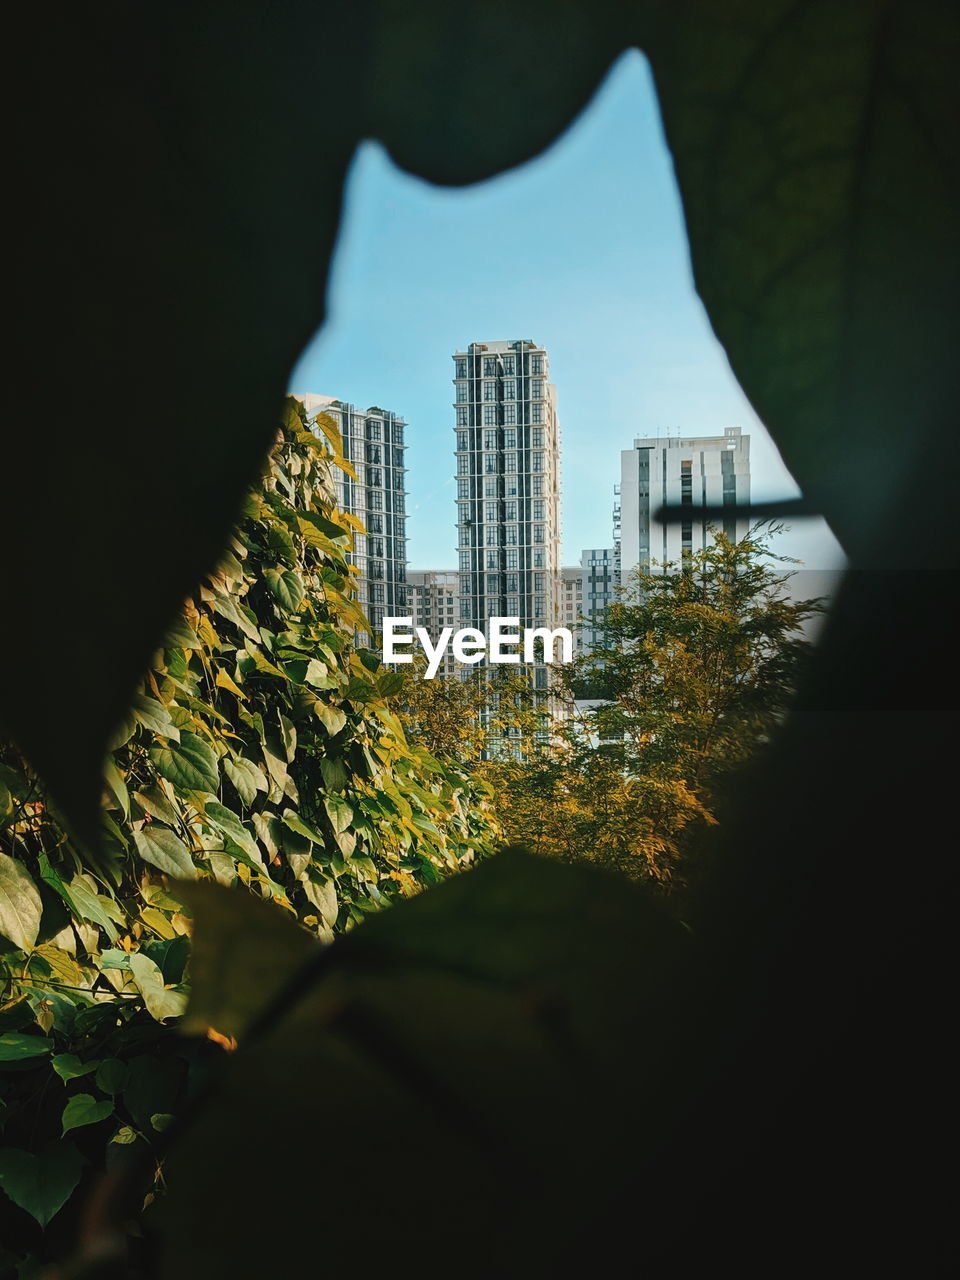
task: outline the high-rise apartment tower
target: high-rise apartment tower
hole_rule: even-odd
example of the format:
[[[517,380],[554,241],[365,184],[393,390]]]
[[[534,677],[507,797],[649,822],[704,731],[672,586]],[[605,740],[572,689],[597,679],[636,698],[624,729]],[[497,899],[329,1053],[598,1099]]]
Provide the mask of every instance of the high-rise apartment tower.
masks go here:
[[[485,631],[490,616],[518,617],[521,627],[559,626],[560,596],[560,531],[559,436],[555,388],[548,380],[549,364],[546,350],[529,340],[472,343],[454,356],[459,603],[459,624]],[[536,687],[547,688],[548,672],[541,665],[534,670]]]
[[[383,616],[402,616],[407,604],[406,576],[405,443],[405,421],[398,415],[375,406],[361,411],[353,405],[327,396],[308,394],[298,396],[311,420],[320,412],[330,415],[342,434],[344,455],[352,464],[357,478],[335,471],[338,506],[355,516],[367,532],[355,535],[353,562],[358,570],[357,597],[375,631],[381,628]]]

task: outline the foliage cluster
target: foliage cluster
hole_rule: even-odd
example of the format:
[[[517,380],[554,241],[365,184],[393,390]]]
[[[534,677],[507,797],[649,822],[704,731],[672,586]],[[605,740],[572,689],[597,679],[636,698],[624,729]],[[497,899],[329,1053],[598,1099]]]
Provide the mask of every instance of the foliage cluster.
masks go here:
[[[0,1063],[4,1240],[10,1265],[36,1245],[40,1231],[72,1197],[84,1173],[149,1145],[202,1079],[213,1045],[174,1037],[168,1027],[184,1008],[189,983],[190,915],[176,882],[208,878],[271,900],[324,942],[387,904],[466,866],[497,843],[487,785],[407,739],[394,705],[403,678],[382,668],[376,653],[353,645],[367,625],[351,594],[349,554],[355,520],[333,506],[332,466],[348,469],[333,421],[320,416],[313,430],[298,402],[289,399],[263,484],[249,494],[227,555],[189,601],[152,661],[107,760],[100,850],[81,848],[27,760],[9,743],[0,747]]]
[[[767,743],[796,691],[811,648],[802,628],[821,609],[818,600],[791,600],[786,590],[789,573],[779,572],[769,543],[779,527],[757,527],[737,543],[717,531],[714,543],[676,564],[634,570],[629,586],[600,618],[601,645],[558,671],[556,691],[567,710],[549,744],[526,760],[498,760],[483,767],[498,795],[501,815],[510,836],[537,851],[572,858],[588,858],[678,888],[687,879],[690,841],[714,823],[728,777]]]

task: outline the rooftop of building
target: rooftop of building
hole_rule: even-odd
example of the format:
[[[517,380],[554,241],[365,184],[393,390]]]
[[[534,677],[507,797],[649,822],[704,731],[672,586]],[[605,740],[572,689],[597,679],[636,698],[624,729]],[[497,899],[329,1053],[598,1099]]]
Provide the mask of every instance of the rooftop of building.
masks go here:
[[[744,434],[740,427],[724,428],[724,435],[696,436],[667,435],[635,438],[633,448],[694,448],[706,446],[724,447],[742,443],[749,444],[750,434]]]

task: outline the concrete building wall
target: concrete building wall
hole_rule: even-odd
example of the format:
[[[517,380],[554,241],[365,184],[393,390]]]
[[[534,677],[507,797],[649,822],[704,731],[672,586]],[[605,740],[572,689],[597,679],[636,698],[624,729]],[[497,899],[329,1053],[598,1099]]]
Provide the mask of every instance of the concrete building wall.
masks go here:
[[[353,464],[357,480],[338,472],[335,476],[338,505],[361,521],[366,533],[355,535],[353,562],[358,569],[357,596],[375,631],[381,627],[383,617],[401,615],[407,604],[406,576],[407,558],[406,550],[405,421],[395,413],[375,406],[361,411],[352,404],[322,395],[310,394],[298,396],[312,420],[321,412],[331,415],[343,437],[344,456]]]
[[[633,568],[679,562],[685,553],[705,548],[713,536],[711,525],[696,516],[697,507],[748,504],[750,496],[749,437],[735,427],[725,429],[723,436],[701,437],[637,437],[632,448],[621,453],[620,511],[621,583],[626,583]],[[660,505],[689,505],[691,519],[665,525],[654,518]],[[714,525],[736,541],[748,531],[748,520],[721,519]]]

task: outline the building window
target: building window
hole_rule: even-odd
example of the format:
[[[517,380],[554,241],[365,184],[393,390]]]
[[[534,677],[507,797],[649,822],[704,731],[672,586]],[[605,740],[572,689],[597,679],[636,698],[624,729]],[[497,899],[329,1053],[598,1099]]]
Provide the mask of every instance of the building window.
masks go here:
[[[515,472],[517,469],[517,456],[515,452],[508,452],[504,454],[504,470],[507,472]]]
[[[466,454],[460,454],[457,458],[457,471],[458,475],[468,475],[470,472],[470,457]]]
[[[483,421],[485,425],[492,425],[496,423],[497,419],[497,410],[495,405],[485,405],[483,409]]]
[[[487,593],[492,595],[499,594],[499,574],[487,574]]]
[[[495,525],[491,526],[487,526],[485,530],[485,544],[489,547],[495,547],[499,545],[499,527]]]
[[[457,402],[468,402],[470,399],[470,388],[469,383],[464,382],[456,384],[456,398]]]
[[[487,477],[484,482],[484,497],[488,498],[497,496],[497,479],[494,477]]]
[[[455,375],[457,379],[465,378],[468,376],[467,371],[467,360],[464,358],[455,359]]]
[[[545,615],[545,597],[541,595],[534,598],[534,618],[543,618]]]
[[[532,443],[533,447],[538,448],[542,447],[544,443],[544,435],[542,427],[536,427],[532,429]]]
[[[541,475],[535,475],[532,480],[532,493],[534,497],[542,496],[543,479]]]
[[[516,448],[517,440],[516,428],[504,430],[504,447],[507,449],[512,449]]]
[[[543,470],[543,452],[534,452],[532,456],[532,470],[536,472]]]
[[[377,420],[367,420],[366,427],[366,439],[369,441],[381,441],[381,423]]]
[[[488,453],[484,455],[484,472],[488,474],[496,474],[497,470],[497,457],[495,453]]]
[[[458,451],[466,451],[468,448],[469,435],[467,431],[457,431],[456,436],[457,445],[456,446]]]
[[[458,499],[465,499],[470,497],[470,489],[469,480],[463,478],[457,480],[457,495]]]
[[[485,506],[485,520],[488,522],[497,522],[498,518],[498,504],[495,502],[487,502]]]
[[[534,380],[531,384],[531,399],[535,400],[539,400],[543,398],[543,382],[539,380]]]
[[[544,520],[544,504],[543,500],[533,501],[533,520]]]
[[[497,434],[496,430],[485,430],[483,434],[483,447],[487,450],[494,450],[497,446]]]
[[[497,373],[496,360],[488,357],[483,359],[483,377],[488,378],[495,377]]]
[[[403,445],[403,423],[393,424],[392,431],[392,440],[395,445]]]
[[[516,390],[515,381],[511,379],[504,382],[504,399],[509,400],[514,400],[516,397]]]
[[[456,421],[458,426],[465,426],[469,425],[469,412],[466,406],[461,406],[456,409]]]
[[[518,545],[518,526],[514,524],[505,526],[505,541],[506,545]]]
[[[542,404],[539,402],[535,402],[531,407],[531,422],[538,423],[542,422]]]
[[[366,482],[369,487],[380,487],[382,484],[382,474],[378,467],[367,467],[366,472]]]
[[[533,532],[533,541],[536,543],[543,543],[544,539],[544,527],[541,523],[537,525],[534,525]]]
[[[484,401],[495,401],[497,397],[496,392],[496,383],[493,381],[485,381],[483,384],[483,397]]]
[[[517,593],[519,590],[519,577],[517,573],[510,573],[506,575],[506,591],[509,593]]]
[[[509,403],[505,405],[503,410],[505,423],[516,423],[516,405],[513,403]]]
[[[495,551],[487,551],[486,564],[487,569],[497,569],[499,566],[499,554]]]
[[[534,592],[543,592],[545,589],[545,574],[541,573],[534,573]],[[569,583],[568,585],[568,591],[569,589]]]
[[[517,518],[517,503],[514,499],[513,501],[507,501],[505,505],[505,520],[510,521],[515,521]]]
[[[515,372],[515,358],[511,355],[503,357],[503,371],[505,376],[512,376]]]
[[[518,563],[518,551],[515,547],[506,551],[506,570],[517,570],[519,566]]]
[[[531,372],[535,375],[542,375],[544,371],[543,364],[543,358],[542,354],[534,354],[531,358]]]
[[[540,569],[544,568],[545,560],[545,554],[543,549],[535,548],[533,552],[533,565],[535,569]]]

